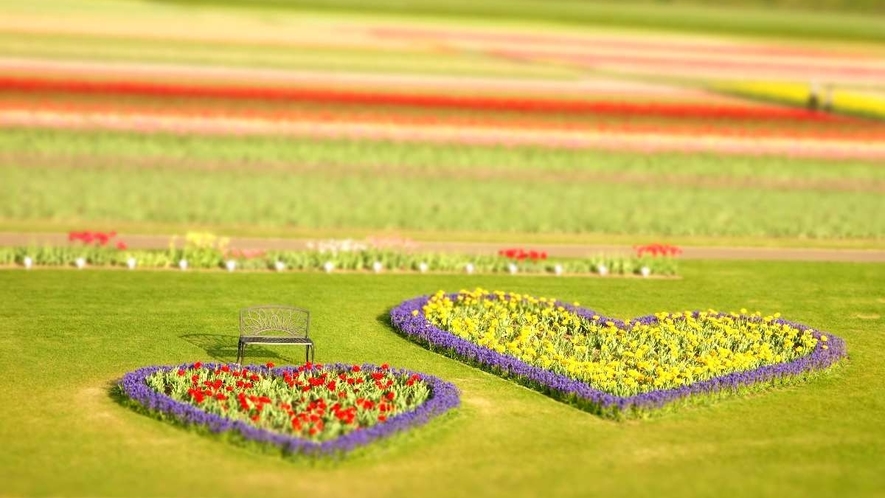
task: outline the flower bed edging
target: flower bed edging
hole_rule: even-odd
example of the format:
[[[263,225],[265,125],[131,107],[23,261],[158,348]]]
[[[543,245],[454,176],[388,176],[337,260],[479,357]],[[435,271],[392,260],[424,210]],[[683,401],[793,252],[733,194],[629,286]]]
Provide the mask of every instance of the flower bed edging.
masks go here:
[[[395,328],[411,339],[505,377],[511,377],[522,383],[594,413],[613,418],[619,418],[661,408],[670,403],[693,396],[714,394],[731,390],[736,390],[827,368],[847,355],[845,343],[841,338],[828,334],[827,350],[820,342],[810,354],[789,362],[764,366],[753,370],[732,373],[677,388],[657,390],[626,397],[618,396],[598,390],[583,382],[526,363],[516,358],[502,354],[458,337],[431,324],[424,315],[422,308],[429,300],[431,296],[423,296],[405,301],[390,311],[390,319]],[[599,316],[598,321],[613,321],[619,327],[627,326],[623,321],[602,316],[588,309],[561,302],[556,303],[581,317],[591,319],[595,315]],[[778,318],[775,323],[792,325],[804,331],[809,329],[819,339],[820,331],[804,325]],[[631,320],[651,324],[657,319],[653,314]]]
[[[207,429],[213,433],[231,433],[241,436],[244,440],[272,445],[281,448],[285,453],[327,456],[347,453],[378,440],[426,423],[433,418],[459,406],[461,402],[457,388],[452,384],[430,375],[420,374],[422,380],[428,384],[432,391],[432,396],[423,403],[412,410],[392,417],[381,423],[327,441],[317,442],[260,428],[241,421],[232,420],[204,411],[193,405],[175,400],[163,393],[157,392],[146,383],[146,379],[156,372],[184,368],[192,368],[194,363],[171,366],[154,366],[144,367],[124,375],[118,384],[123,394],[150,413],[168,416],[180,423]],[[282,375],[286,372],[295,372],[297,367],[284,367],[270,368],[255,365],[248,368],[271,375]],[[337,363],[325,365],[326,369],[345,372],[351,365]],[[405,369],[390,369],[391,373],[408,376],[416,373]],[[365,370],[379,370],[378,366],[367,364],[361,366]],[[209,368],[219,367],[224,364],[204,364]]]

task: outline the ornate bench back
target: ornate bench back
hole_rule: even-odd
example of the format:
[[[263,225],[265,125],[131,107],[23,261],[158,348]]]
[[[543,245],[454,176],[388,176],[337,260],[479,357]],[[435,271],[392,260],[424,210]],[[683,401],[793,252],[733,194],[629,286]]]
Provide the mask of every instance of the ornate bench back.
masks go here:
[[[303,338],[308,338],[310,320],[309,311],[291,306],[273,305],[265,305],[245,308],[240,311],[240,337],[274,336],[289,336]]]

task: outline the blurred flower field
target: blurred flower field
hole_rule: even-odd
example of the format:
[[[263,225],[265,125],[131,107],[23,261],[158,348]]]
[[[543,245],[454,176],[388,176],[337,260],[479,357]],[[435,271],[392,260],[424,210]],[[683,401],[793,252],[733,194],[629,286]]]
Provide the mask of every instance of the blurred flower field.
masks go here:
[[[0,389],[0,496],[564,496],[880,496],[885,486],[885,376],[885,265],[885,22],[881,0],[586,1],[582,0],[254,0],[0,0]],[[239,310],[269,303],[300,309],[298,327],[266,322],[249,348],[248,365],[238,365],[246,320]],[[315,343],[317,363],[304,364],[303,350],[278,345]]]
[[[222,8],[201,10],[197,27],[187,30],[170,5],[131,6],[102,2],[93,14],[77,13],[67,25],[43,16],[35,6],[10,7],[6,24],[0,23],[0,194],[9,201],[0,206],[0,230],[16,231],[29,224],[58,232],[87,227],[162,226],[177,233],[204,226],[231,236],[249,226],[312,233],[367,230],[523,236],[543,235],[649,237],[741,237],[757,246],[800,240],[853,241],[879,248],[885,229],[885,184],[879,164],[885,159],[885,125],[872,111],[859,116],[854,88],[876,91],[885,76],[885,60],[875,44],[857,41],[856,46],[668,32],[660,35],[607,28],[598,30],[439,22],[282,11],[272,24]],[[838,86],[833,110],[807,109],[800,96],[805,81]],[[764,87],[734,81],[748,72],[771,79]],[[787,95],[787,105],[738,96],[765,97],[766,92]],[[47,0],[46,9],[76,7],[74,0]]]

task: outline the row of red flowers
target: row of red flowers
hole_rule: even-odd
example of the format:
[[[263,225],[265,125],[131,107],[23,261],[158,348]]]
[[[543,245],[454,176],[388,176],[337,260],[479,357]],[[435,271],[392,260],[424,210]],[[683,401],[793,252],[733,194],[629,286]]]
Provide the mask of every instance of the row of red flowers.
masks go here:
[[[582,114],[742,120],[813,121],[848,121],[852,119],[796,109],[699,102],[601,101],[555,99],[544,97],[512,97],[481,95],[458,95],[439,93],[399,93],[366,89],[337,89],[325,87],[280,87],[266,86],[185,84],[176,82],[146,81],[61,80],[36,76],[1,76],[0,89],[8,91],[41,92],[61,92],[75,94],[125,95],[238,99],[281,101],[316,102],[327,104],[369,105],[516,112]]]
[[[547,253],[543,251],[530,250],[526,250],[522,248],[511,248],[509,249],[503,249],[499,250],[498,255],[507,258],[521,261],[527,259],[532,261],[545,260],[547,259]]]
[[[71,242],[81,242],[86,245],[94,245],[100,247],[106,247],[118,234],[114,231],[107,232],[91,231],[72,231],[68,233],[68,240]],[[114,245],[118,250],[123,250],[127,249],[127,244],[121,240],[117,240]]]
[[[648,255],[655,257],[660,256],[665,256],[674,257],[679,255],[682,253],[682,249],[676,246],[657,243],[659,244],[651,244],[634,247],[637,257],[642,257]]]

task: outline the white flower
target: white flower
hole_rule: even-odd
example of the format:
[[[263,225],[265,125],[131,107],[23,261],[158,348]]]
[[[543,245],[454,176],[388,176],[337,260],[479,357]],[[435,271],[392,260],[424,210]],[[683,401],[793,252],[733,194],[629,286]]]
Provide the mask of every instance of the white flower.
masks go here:
[[[563,271],[563,266],[560,264],[556,264],[554,267],[554,271],[555,275],[562,275],[564,270]]]
[[[422,273],[424,273],[428,271],[429,267],[427,263],[423,262],[421,262],[418,266],[419,271]]]
[[[131,270],[135,269],[137,265],[137,260],[133,257],[129,257],[126,263],[128,268]]]
[[[465,270],[467,274],[473,274],[475,269],[474,265],[471,263],[467,263],[465,266]]]
[[[31,268],[33,264],[33,260],[31,257],[27,256],[23,259],[23,263],[26,270]]]
[[[651,269],[648,267],[647,266],[643,266],[640,270],[641,275],[644,277],[648,277],[651,273]]]
[[[326,273],[330,273],[334,270],[335,264],[330,261],[328,261],[324,263],[323,268]]]
[[[599,264],[598,266],[597,264],[597,272],[601,275],[603,276],[608,274],[609,272],[608,268],[603,264]]]
[[[518,268],[516,264],[514,263],[508,263],[508,266],[507,266],[509,274],[515,274],[518,272]]]
[[[178,264],[178,265],[181,270],[185,270],[188,268],[188,264],[187,260],[183,259],[181,259]]]
[[[282,271],[286,269],[286,264],[281,261],[277,261],[274,263],[274,267],[276,271]]]
[[[81,257],[75,259],[75,264],[78,269],[82,269],[86,266],[86,262],[85,258]]]
[[[377,261],[376,261],[372,263],[372,268],[375,273],[379,273],[383,270],[384,266],[381,262]]]
[[[232,272],[236,269],[237,263],[235,260],[228,260],[225,264],[226,269],[230,272]]]

